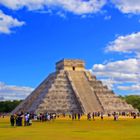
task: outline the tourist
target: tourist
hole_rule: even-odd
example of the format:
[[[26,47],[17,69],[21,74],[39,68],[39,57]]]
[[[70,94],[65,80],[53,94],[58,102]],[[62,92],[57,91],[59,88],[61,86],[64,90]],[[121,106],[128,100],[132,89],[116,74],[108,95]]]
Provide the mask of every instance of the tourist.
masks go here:
[[[72,120],[76,119],[75,118],[74,113],[72,113]]]
[[[104,115],[102,111],[101,114],[101,120],[103,120],[104,116],[102,115]]]
[[[117,121],[119,117],[118,113],[114,112],[113,117],[114,115],[114,121]]]
[[[116,120],[116,112],[113,113],[114,119],[115,122]]]
[[[78,120],[80,120],[81,116],[80,112],[79,114],[78,112]]]
[[[119,119],[119,114],[117,112],[116,117],[117,122]]]
[[[29,126],[30,115],[31,114],[27,113],[27,126]]]
[[[26,126],[27,125],[26,120],[26,113],[24,116],[24,126]]]
[[[27,114],[25,114],[24,119],[24,126],[28,126],[29,125],[28,121],[29,123],[29,115]]]
[[[17,113],[15,116],[16,126],[20,125],[19,124],[19,117]]]
[[[22,126],[22,116],[20,114],[18,117],[18,126]]]
[[[48,119],[48,113],[46,113],[45,116],[45,121],[49,120]]]
[[[108,113],[108,117],[111,117],[111,113]]]
[[[51,116],[53,116],[53,120],[57,119],[56,118],[56,113],[52,113],[54,114]]]
[[[91,113],[88,113],[87,116],[87,120],[89,120],[90,122],[91,118]]]
[[[40,113],[39,118],[40,121],[42,121],[42,113]]]
[[[51,117],[49,113],[47,116],[47,120],[50,121],[51,119]]]
[[[37,116],[38,115],[34,114],[34,119],[33,117],[34,121],[37,121]]]
[[[33,125],[32,124],[32,119],[30,115],[29,117],[29,126]]]
[[[75,112],[74,117],[75,121],[77,118],[77,114]]]
[[[137,116],[140,117],[140,112],[139,113],[138,111]]]
[[[45,114],[42,114],[42,122],[45,121]]]
[[[48,114],[50,115],[50,120],[53,120],[53,113]],[[64,117],[64,116],[63,115],[63,117]]]
[[[95,116],[98,117],[98,112],[95,112]]]
[[[95,113],[93,111],[92,115],[92,119],[95,120]]]
[[[11,126],[14,126],[15,122],[15,118],[13,114],[12,116],[11,114],[10,119]]]
[[[99,118],[101,114],[99,113],[101,112],[98,112],[98,116]]]
[[[71,120],[71,115],[69,113],[69,117]]]
[[[136,119],[136,113],[133,113],[133,119]]]

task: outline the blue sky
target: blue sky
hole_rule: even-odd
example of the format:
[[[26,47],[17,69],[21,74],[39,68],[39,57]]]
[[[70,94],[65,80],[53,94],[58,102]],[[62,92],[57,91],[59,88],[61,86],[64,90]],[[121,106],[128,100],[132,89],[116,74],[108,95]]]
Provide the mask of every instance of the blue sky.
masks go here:
[[[126,0],[122,2],[118,0],[100,0],[102,1],[94,0],[42,0],[0,0],[0,99],[23,99],[51,72],[55,71],[55,62],[56,62],[63,58],[77,58],[85,60],[86,64],[86,68],[90,70],[95,75],[100,79],[118,94],[124,95],[129,94],[140,94],[140,26],[140,2],[137,0],[132,1],[130,0]]]

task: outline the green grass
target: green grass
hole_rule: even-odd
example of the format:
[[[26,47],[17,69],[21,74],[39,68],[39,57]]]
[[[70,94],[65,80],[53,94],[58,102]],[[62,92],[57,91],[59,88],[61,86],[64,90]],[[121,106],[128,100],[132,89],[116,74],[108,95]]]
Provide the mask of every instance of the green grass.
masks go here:
[[[113,121],[113,118],[107,119],[106,117],[103,121],[99,119],[97,119],[94,121],[88,121],[85,119],[80,120],[82,121],[72,121],[69,119],[62,119],[56,120],[52,122],[33,122],[33,125],[28,127],[11,127],[9,123],[9,118],[0,118],[0,140],[98,140],[140,140],[140,118],[134,120],[131,118],[122,118],[118,121]]]

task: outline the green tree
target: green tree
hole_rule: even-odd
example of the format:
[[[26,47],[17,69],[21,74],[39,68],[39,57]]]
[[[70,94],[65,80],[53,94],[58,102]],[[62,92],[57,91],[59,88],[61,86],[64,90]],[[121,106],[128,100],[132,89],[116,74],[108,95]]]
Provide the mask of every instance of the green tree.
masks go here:
[[[119,96],[120,98],[125,100],[128,104],[130,104],[135,108],[137,108],[140,112],[140,96],[138,95],[129,95],[127,96]]]
[[[11,112],[14,108],[15,110],[15,107],[19,105],[21,103],[21,99],[19,102],[19,100],[16,100],[12,101],[0,101],[0,112],[3,113],[8,113]]]

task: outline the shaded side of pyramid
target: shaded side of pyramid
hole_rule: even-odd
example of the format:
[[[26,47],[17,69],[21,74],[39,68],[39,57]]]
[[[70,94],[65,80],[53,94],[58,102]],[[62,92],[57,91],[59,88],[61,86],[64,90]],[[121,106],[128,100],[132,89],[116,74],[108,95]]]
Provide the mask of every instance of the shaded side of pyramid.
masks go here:
[[[108,87],[103,85],[102,81],[96,79],[96,76],[94,76],[89,72],[88,71],[85,73],[88,80],[91,86],[94,93],[98,99],[105,113],[109,113],[118,112],[122,113],[123,112],[138,112],[138,109],[134,109],[132,105],[128,104],[128,103],[117,96],[112,90],[108,89]]]

